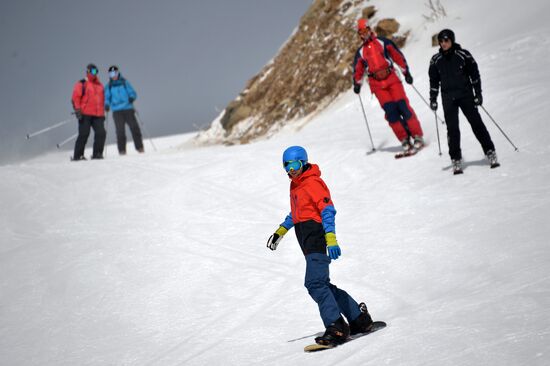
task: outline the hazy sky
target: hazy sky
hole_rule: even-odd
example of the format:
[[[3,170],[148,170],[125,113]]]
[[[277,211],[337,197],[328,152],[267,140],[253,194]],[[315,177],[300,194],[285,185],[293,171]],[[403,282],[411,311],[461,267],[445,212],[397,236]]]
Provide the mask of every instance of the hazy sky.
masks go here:
[[[69,0],[1,0],[0,9],[0,165],[55,148],[56,144],[77,131],[76,122],[67,125],[27,141],[25,137],[27,133],[36,131],[70,117],[71,108],[70,99],[74,83],[85,76],[85,66],[92,61],[99,67],[101,82],[107,82],[107,67],[112,64],[119,65],[122,73],[134,86],[138,94],[136,105],[149,133],[154,136],[187,132],[209,124],[243,88],[247,80],[260,70],[276,53],[293,31],[312,0],[101,0],[91,1]],[[114,142],[114,129],[112,125],[108,128],[108,142]],[[73,141],[66,147],[73,149]]]

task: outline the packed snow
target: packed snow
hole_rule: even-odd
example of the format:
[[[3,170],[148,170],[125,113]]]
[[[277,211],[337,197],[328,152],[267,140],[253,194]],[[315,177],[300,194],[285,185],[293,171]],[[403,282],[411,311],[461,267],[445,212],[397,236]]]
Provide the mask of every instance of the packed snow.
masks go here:
[[[429,46],[431,35],[445,26],[455,30],[459,44],[472,52],[480,67],[486,108],[519,149],[518,153],[485,114],[481,113],[492,137],[502,166],[491,170],[465,119],[461,118],[462,146],[465,163],[464,175],[452,176],[443,124],[438,125],[443,155],[439,156],[434,115],[409,85],[405,89],[422,123],[429,145],[414,157],[397,160],[392,156],[400,149],[375,99],[362,92],[376,152],[372,152],[359,101],[353,92],[346,93],[304,125],[297,121],[270,139],[241,146],[194,147],[190,134],[155,140],[156,152],[146,140],[147,153],[118,157],[115,145],[108,145],[106,160],[69,162],[70,151],[56,152],[28,162],[0,167],[0,365],[352,365],[546,365],[550,363],[550,250],[548,246],[550,207],[550,125],[547,121],[550,71],[545,65],[550,57],[550,25],[544,18],[550,11],[550,3],[541,1],[509,2],[443,2],[448,16],[427,24],[422,16],[423,0],[397,8],[398,0],[380,2],[381,15],[402,12],[403,26],[413,29],[412,39],[405,49],[418,90],[428,95],[428,61],[436,49]],[[343,256],[331,264],[331,280],[361,302],[365,300],[374,319],[388,322],[388,328],[329,351],[306,355],[303,350],[323,328],[316,306],[303,286],[305,263],[293,232],[288,233],[274,253],[266,248],[266,240],[289,212],[288,181],[281,164],[281,155],[286,146],[300,144],[308,150],[311,162],[318,163],[337,208],[336,230]],[[512,3],[522,9],[510,12]]]

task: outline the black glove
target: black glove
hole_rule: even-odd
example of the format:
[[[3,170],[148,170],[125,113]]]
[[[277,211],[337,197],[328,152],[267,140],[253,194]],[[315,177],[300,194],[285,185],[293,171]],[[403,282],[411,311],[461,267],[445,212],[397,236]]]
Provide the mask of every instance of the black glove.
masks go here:
[[[430,102],[430,106],[431,110],[436,111],[438,108],[438,104],[436,99],[431,99]]]
[[[80,109],[78,109],[74,111],[74,113],[78,121],[79,119],[79,122],[82,118],[82,114]]]
[[[354,84],[354,89],[353,87],[354,93],[359,94],[361,90],[361,84]]]
[[[411,72],[408,72],[404,75],[406,83],[411,85],[412,83],[413,85],[413,78],[411,74],[409,73]]]
[[[475,95],[474,98],[474,104],[477,106],[481,106],[483,102],[483,98],[480,92],[479,94]]]
[[[105,106],[105,111],[108,112],[110,111],[110,106],[108,105]]]
[[[132,104],[133,103],[135,99],[130,97],[129,100],[130,104]]]

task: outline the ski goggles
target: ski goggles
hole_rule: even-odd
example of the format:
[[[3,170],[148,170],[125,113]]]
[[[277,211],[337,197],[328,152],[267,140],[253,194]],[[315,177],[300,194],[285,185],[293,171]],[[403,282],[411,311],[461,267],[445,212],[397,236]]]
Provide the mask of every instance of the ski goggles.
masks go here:
[[[109,71],[109,76],[110,78],[114,78],[118,76],[118,71],[114,70],[113,71]]]
[[[98,69],[96,68],[90,68],[89,70],[90,74],[95,76],[96,75],[98,74]]]
[[[303,164],[301,160],[295,160],[291,161],[285,161],[283,165],[287,173],[291,171],[296,171],[302,168],[303,166]]]

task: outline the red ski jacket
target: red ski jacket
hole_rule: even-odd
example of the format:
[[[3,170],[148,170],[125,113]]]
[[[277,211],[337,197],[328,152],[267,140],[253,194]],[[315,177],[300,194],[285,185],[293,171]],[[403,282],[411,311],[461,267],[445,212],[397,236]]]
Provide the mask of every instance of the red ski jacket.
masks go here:
[[[329,190],[325,183],[321,178],[321,173],[317,164],[310,164],[310,168],[297,177],[292,179],[290,187],[290,198],[292,219],[294,224],[311,220],[322,223],[321,212],[328,206],[333,206]]]
[[[381,88],[386,89],[390,85],[400,81],[395,73],[394,66],[394,62],[399,66],[404,73],[408,73],[408,66],[405,58],[394,42],[386,38],[381,37],[371,36],[363,44],[356,53],[353,65],[353,75],[355,84],[362,84],[362,79],[365,72],[367,73],[369,85],[372,90]]]
[[[78,81],[73,88],[72,99],[73,106],[75,110],[80,110],[83,115],[88,115],[100,117],[104,117],[104,88],[97,77],[89,74],[88,73],[87,80],[83,81]]]

